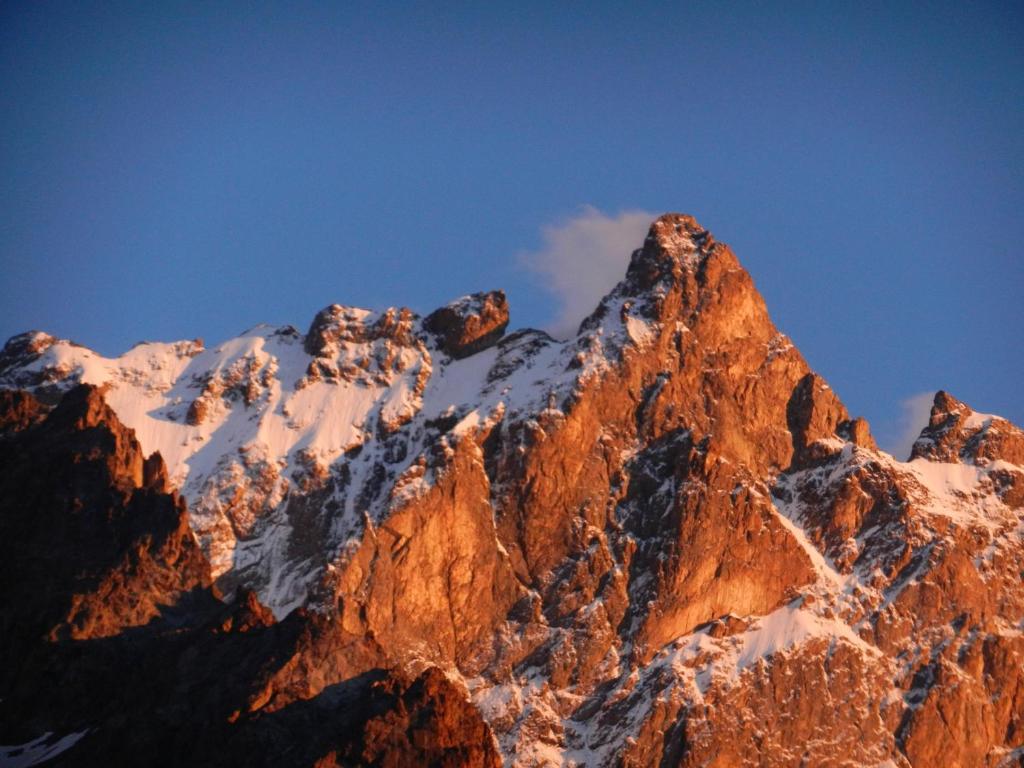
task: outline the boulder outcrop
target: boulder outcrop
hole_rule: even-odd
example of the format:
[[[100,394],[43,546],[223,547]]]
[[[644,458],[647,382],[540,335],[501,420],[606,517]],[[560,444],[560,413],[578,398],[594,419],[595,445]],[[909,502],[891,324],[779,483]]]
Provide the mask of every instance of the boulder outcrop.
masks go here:
[[[435,335],[442,350],[453,358],[464,358],[493,346],[502,336],[509,322],[509,310],[505,294],[500,290],[466,296],[434,311],[424,319],[423,326],[428,332]]]

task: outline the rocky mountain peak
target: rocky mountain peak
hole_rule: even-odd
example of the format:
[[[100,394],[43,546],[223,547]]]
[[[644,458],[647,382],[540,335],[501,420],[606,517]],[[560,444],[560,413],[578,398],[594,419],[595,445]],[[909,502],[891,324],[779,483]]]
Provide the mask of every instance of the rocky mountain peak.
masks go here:
[[[53,336],[39,331],[30,331],[12,336],[0,351],[0,376],[30,363],[57,341]]]
[[[807,373],[794,390],[787,406],[787,418],[794,446],[793,467],[811,464],[837,452],[847,442],[866,448],[878,450],[865,419],[851,419],[845,407],[825,381],[817,374]]]
[[[947,392],[939,390],[935,396],[928,423],[913,446],[911,458],[923,458],[935,461],[979,463],[1001,460],[1019,465],[1024,465],[1024,432],[1006,420],[994,415],[979,413]]]
[[[41,331],[34,330],[12,336],[6,343],[0,355],[0,359],[6,363],[34,355],[37,355],[57,341],[54,337]]]
[[[678,213],[669,213],[658,217],[652,224],[645,239],[644,249],[654,245],[664,253],[678,259],[699,251],[708,251],[716,244],[710,232],[705,228],[691,215]]]
[[[752,278],[732,252],[687,215],[669,214],[656,220],[621,280],[571,338],[561,341],[531,330],[506,334],[509,306],[500,290],[463,297],[421,319],[405,308],[376,312],[333,304],[317,314],[307,333],[259,326],[209,349],[187,344],[143,344],[114,359],[39,334],[12,339],[0,378],[0,561],[6,564],[0,623],[26,663],[0,669],[0,743],[19,744],[48,731],[67,735],[70,762],[137,764],[153,754],[196,754],[198,765],[282,759],[297,765],[601,766],[795,765],[998,766],[1024,757],[1024,432],[940,392],[911,462],[901,462],[876,448],[866,421],[852,418],[838,396],[773,324]],[[124,668],[143,676],[142,687],[125,682]]]
[[[393,307],[379,313],[354,307],[332,304],[317,313],[305,337],[304,344],[307,353],[315,357],[327,357],[339,342],[364,343],[380,340],[387,340],[399,345],[408,346],[413,343],[415,315],[410,309]]]
[[[649,290],[667,278],[678,278],[684,269],[694,269],[714,246],[714,238],[692,216],[681,214],[665,214],[652,223],[642,247],[633,253],[626,277],[637,291]]]
[[[497,290],[464,296],[436,310],[426,317],[423,322],[424,329],[435,336],[441,349],[455,359],[465,358],[494,345],[502,337],[509,321],[508,302],[503,291]]]

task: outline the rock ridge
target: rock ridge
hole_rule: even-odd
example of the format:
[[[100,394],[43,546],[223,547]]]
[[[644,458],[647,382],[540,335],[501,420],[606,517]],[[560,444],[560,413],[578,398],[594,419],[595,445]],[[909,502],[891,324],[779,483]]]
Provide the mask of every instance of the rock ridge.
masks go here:
[[[752,278],[731,250],[688,215],[659,216],[616,286],[564,342],[532,330],[508,332],[508,302],[499,290],[463,297],[422,318],[402,307],[377,312],[332,304],[316,315],[307,333],[262,325],[211,349],[195,342],[139,345],[115,360],[40,333],[14,337],[0,356],[0,476],[5,573],[5,654],[16,642],[27,663],[0,676],[0,742],[26,745],[46,731],[71,740],[63,759],[75,764],[192,754],[197,764],[282,760],[297,765],[399,764],[636,766],[761,765],[999,766],[1020,763],[1024,754],[1024,431],[941,392],[908,462],[887,455],[773,322]],[[128,667],[141,673],[142,687],[122,679]]]

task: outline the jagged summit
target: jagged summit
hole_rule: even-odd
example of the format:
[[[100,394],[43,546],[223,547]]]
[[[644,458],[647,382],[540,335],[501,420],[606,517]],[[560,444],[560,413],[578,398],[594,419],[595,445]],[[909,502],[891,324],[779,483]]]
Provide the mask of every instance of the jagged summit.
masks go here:
[[[11,370],[34,359],[48,348],[58,341],[52,336],[40,331],[34,330],[16,335],[8,339],[0,353],[0,375],[5,374]]]
[[[806,466],[833,454],[848,442],[861,447],[876,450],[877,446],[870,432],[868,424],[863,418],[851,419],[845,407],[834,392],[818,374],[808,373],[799,383],[787,405],[787,420],[793,439],[793,467]]]
[[[911,459],[922,458],[938,461],[984,464],[995,461],[1004,461],[1019,465],[1024,464],[1024,433],[1010,422],[997,416],[977,412],[945,391],[937,391],[928,423],[912,448]]]
[[[715,242],[710,232],[705,229],[690,215],[675,213],[662,215],[652,223],[643,245],[634,255],[630,267],[630,276],[641,268],[660,263],[662,264],[682,261],[692,266],[698,257],[705,257],[714,250]]]
[[[169,646],[157,624],[133,628],[137,669],[176,668],[187,682],[159,687],[169,722],[192,733],[219,722],[213,754],[257,754],[281,732],[308,734],[303,749],[325,760],[323,718],[372,706],[382,714],[331,738],[336,762],[387,753],[396,762],[446,758],[451,765],[494,765],[498,751],[478,747],[492,733],[508,765],[763,765],[994,766],[1024,755],[1024,587],[1024,432],[940,393],[910,462],[879,452],[865,421],[854,417],[773,323],[752,279],[732,252],[687,215],[668,214],[657,219],[620,280],[569,340],[530,330],[507,333],[508,301],[500,290],[463,297],[423,317],[400,307],[377,312],[332,304],[318,313],[307,331],[259,326],[209,349],[196,342],[139,345],[114,360],[39,333],[14,337],[0,357],[0,450],[57,450],[39,436],[76,430],[57,415],[85,391],[95,406],[89,428],[116,434],[132,466],[108,479],[124,493],[180,494],[189,508],[183,518],[216,586],[187,572],[175,582],[173,552],[129,537],[135,550],[156,560],[97,560],[97,580],[60,587],[73,605],[95,606],[158,573],[167,584],[193,584],[202,595],[240,596],[226,614],[197,612],[183,599],[161,610],[191,618]],[[109,719],[97,726],[71,698],[32,704],[38,679],[4,687],[0,676],[0,722],[18,723],[25,741],[47,730],[82,737],[83,754],[138,760],[147,732],[127,692],[110,698]],[[60,480],[26,484],[31,468],[0,465],[0,486],[25,509],[45,499],[50,527],[79,508]],[[36,654],[25,675],[47,675],[53,692],[81,673],[34,637],[23,640]],[[158,486],[134,470],[140,460],[166,466]],[[175,598],[169,588],[141,603],[143,616]],[[196,656],[232,659],[230,675],[213,670]],[[16,607],[0,607],[7,627],[20,627]],[[46,535],[22,517],[35,545],[45,548]],[[35,549],[18,562],[38,578]],[[119,692],[100,666],[87,673]],[[75,488],[77,463],[60,474]]]
[[[619,441],[645,442],[683,429],[710,456],[764,470],[827,456],[847,439],[874,447],[864,422],[852,419],[823,382],[806,389],[810,370],[788,339],[775,329],[755,285],[726,245],[718,243],[690,216],[669,213],[653,222],[643,246],[634,253],[623,279],[582,324],[578,336],[561,343],[530,331],[504,336],[509,317],[506,297],[500,290],[462,297],[422,318],[404,307],[379,312],[334,304],[318,312],[304,336],[291,327],[259,326],[210,350],[195,342],[139,345],[114,361],[42,334],[8,345],[13,354],[0,386],[26,388],[51,398],[80,382],[102,386],[119,417],[134,430],[145,450],[163,455],[173,482],[190,502],[192,524],[225,594],[240,584],[254,589],[280,615],[313,599],[327,568],[369,519],[378,520],[431,490],[461,441],[494,431],[491,443],[534,439],[517,432],[538,420],[589,420],[579,437],[587,445],[621,418],[631,425]],[[505,545],[518,576],[531,582],[567,550],[569,519],[552,509],[555,539],[510,538]]]

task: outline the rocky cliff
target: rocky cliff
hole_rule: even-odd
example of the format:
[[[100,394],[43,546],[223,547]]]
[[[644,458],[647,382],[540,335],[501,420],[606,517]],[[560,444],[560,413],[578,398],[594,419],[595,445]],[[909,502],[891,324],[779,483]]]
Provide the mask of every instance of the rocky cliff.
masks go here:
[[[260,326],[210,350],[199,341],[139,345],[115,360],[37,332],[14,337],[0,355],[0,420],[4,658],[25,658],[0,677],[0,739],[0,759],[51,759],[76,764],[123,762],[308,765],[999,766],[1024,761],[1024,524],[1024,431],[941,393],[908,462],[887,455],[771,321],[751,278],[731,252],[688,216],[671,214],[657,219],[622,280],[567,341],[529,330],[507,333],[509,305],[501,291],[466,296],[422,318],[403,308],[376,313],[334,304],[317,314],[308,331]]]

